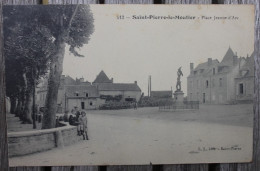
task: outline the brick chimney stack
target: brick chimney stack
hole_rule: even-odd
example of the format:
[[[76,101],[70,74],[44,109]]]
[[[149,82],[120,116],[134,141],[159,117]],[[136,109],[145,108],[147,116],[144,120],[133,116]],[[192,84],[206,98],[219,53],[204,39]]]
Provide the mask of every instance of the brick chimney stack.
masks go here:
[[[212,65],[212,58],[208,58],[208,66]]]
[[[190,73],[191,75],[194,69],[194,63],[190,63]]]

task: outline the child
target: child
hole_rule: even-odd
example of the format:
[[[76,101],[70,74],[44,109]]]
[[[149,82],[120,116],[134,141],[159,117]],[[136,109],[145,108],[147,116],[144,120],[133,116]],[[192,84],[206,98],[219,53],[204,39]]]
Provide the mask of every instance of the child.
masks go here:
[[[78,123],[77,128],[78,136],[81,136],[82,135],[82,131],[81,131],[83,127],[81,122],[82,118],[81,120],[82,116],[80,112],[76,117],[77,125]]]
[[[82,111],[79,117],[79,124],[78,128],[80,129],[80,134],[83,135],[83,139],[86,140],[88,140],[87,129],[87,121],[86,112],[84,111]]]

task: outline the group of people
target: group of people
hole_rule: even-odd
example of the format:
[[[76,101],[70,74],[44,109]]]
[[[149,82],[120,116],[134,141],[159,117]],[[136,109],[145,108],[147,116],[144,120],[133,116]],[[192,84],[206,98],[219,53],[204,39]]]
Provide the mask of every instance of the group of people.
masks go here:
[[[82,110],[82,111],[77,110],[77,107],[74,111],[74,109],[72,109],[70,116],[67,111],[64,116],[64,120],[65,122],[69,122],[70,126],[71,125],[77,126],[77,132],[78,136],[83,136],[84,141],[85,140],[89,140],[87,132],[87,122],[86,111]]]

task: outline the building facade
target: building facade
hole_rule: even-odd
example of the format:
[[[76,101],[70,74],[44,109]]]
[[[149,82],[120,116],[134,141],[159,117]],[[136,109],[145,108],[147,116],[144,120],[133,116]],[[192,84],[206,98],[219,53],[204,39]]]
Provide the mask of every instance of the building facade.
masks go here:
[[[97,88],[98,89],[100,96],[106,97],[104,96],[113,96],[111,97],[119,96],[121,97],[121,101],[139,101],[141,96],[141,90],[136,81],[133,83],[115,83],[113,82],[113,78],[109,79],[103,70],[97,76],[93,83],[92,84],[97,87]]]
[[[221,62],[208,58],[208,61],[200,64],[195,68],[193,63],[190,64],[190,74],[187,78],[187,97],[189,101],[199,101],[200,103],[215,104],[226,104],[237,103],[239,100],[246,99],[249,101],[253,99],[253,90],[252,86],[254,85],[254,75],[253,70],[249,70],[248,68],[254,68],[253,58],[253,54],[249,57],[246,58],[242,57],[238,58],[236,54],[229,48],[226,53]],[[248,73],[243,75],[244,72]],[[238,91],[240,87],[241,91]]]
[[[75,80],[69,76],[62,76],[60,86],[58,91],[57,106],[57,113],[61,113],[67,110],[71,110],[76,107],[79,109],[97,109],[107,101],[107,97],[120,97],[121,101],[139,101],[141,96],[141,90],[137,84],[137,82],[131,83],[113,83],[113,79],[108,78],[104,71],[101,71],[97,76],[95,80],[91,83],[87,81],[84,81],[84,78],[80,78]],[[47,90],[47,78],[40,83],[40,84],[36,91],[37,93],[37,99],[36,104],[37,102],[38,107],[44,107],[46,98]]]
[[[254,73],[255,70],[254,65],[254,55],[250,55],[252,56],[246,58],[245,64],[239,69],[239,73],[238,74],[235,78],[235,84],[236,98],[236,102],[241,103],[248,103],[253,101],[254,91],[254,78],[255,80]]]
[[[100,98],[99,93],[96,87],[91,85],[86,85],[82,84],[84,85],[69,85],[65,86],[65,97],[64,99],[65,109],[70,110],[76,108],[83,110],[88,109],[98,109],[101,105],[105,103],[105,100]]]

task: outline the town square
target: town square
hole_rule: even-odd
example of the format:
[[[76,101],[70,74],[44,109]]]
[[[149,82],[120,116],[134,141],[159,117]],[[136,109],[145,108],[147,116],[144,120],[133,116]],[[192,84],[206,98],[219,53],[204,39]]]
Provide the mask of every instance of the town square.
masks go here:
[[[213,9],[215,17],[223,14],[212,7],[202,7],[201,11],[191,6],[182,11],[176,7],[160,6],[158,12],[151,5],[144,8],[136,7],[137,14],[133,14],[129,6],[121,16],[145,16],[149,13],[156,16],[194,16],[194,19],[163,19],[150,20],[140,19],[133,20],[117,15],[119,7],[107,5],[105,11],[101,6],[83,5],[49,6],[45,8],[41,6],[34,7],[26,6],[4,6],[4,50],[6,61],[6,101],[9,166],[111,165],[123,165],[201,163],[248,162],[252,161],[254,83],[255,79],[254,67],[253,24],[237,9],[231,11],[227,8],[222,8],[228,15],[238,17],[236,20],[227,20],[224,26],[221,18],[214,20],[201,19],[201,16],[210,16]],[[245,12],[251,9],[244,7]]]

